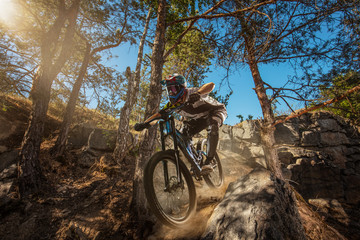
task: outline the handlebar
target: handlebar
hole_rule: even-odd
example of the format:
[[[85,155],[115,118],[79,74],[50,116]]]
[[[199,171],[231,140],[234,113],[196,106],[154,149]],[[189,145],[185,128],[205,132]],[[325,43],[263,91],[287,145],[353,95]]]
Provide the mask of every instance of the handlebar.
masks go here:
[[[161,120],[166,121],[170,119],[172,115],[175,111],[176,110],[180,108],[189,104],[187,101],[186,103],[182,104],[177,107],[170,109],[170,108],[165,111],[161,111],[159,112],[160,116],[158,117],[156,117],[147,122],[140,123],[136,123],[134,126],[134,130],[139,131],[141,131],[145,129],[150,127],[152,122]]]

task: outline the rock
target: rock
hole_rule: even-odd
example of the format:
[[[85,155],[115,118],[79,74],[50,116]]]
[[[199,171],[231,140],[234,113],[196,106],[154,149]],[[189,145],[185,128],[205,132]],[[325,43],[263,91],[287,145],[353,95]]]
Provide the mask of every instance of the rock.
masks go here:
[[[0,145],[0,154],[5,152],[8,151],[8,148],[5,146]]]
[[[318,214],[330,225],[338,230],[338,231],[347,238],[339,238],[341,237],[333,238],[321,238],[324,239],[359,239],[360,229],[359,210],[353,208],[352,209],[348,207],[352,205],[342,203],[335,199],[328,198],[324,199],[309,199],[308,201],[314,211]]]
[[[0,154],[0,172],[1,172],[6,168],[13,164],[16,164],[17,157],[19,152],[18,150],[15,150],[6,152]]]
[[[110,151],[114,150],[116,141],[116,134],[117,134],[115,130],[95,129],[91,132],[88,142],[88,147],[95,150],[106,151]]]
[[[322,145],[327,146],[336,146],[340,145],[349,144],[349,141],[344,133],[336,132],[324,132],[320,134],[320,141]]]
[[[215,209],[208,223],[206,230],[201,239],[230,239],[234,240],[241,239],[306,239],[305,234],[296,209],[295,203],[288,188],[285,187],[283,182],[273,179],[269,171],[263,168],[257,168],[245,176],[230,184],[224,198],[221,202]]]
[[[298,145],[300,139],[299,134],[299,125],[295,123],[299,121],[296,119],[291,122],[288,122],[276,125],[275,136],[275,140],[277,144],[296,145]]]
[[[326,217],[331,217],[344,224],[347,224],[349,221],[348,216],[340,203],[335,199],[326,199],[320,198],[318,199],[309,199],[308,202],[313,206],[316,211],[321,213]]]
[[[236,140],[239,141],[243,140],[255,143],[259,143],[260,142],[260,138],[259,127],[258,123],[255,121],[246,120],[241,123],[241,128],[234,128],[233,131],[233,135]]]
[[[16,129],[16,125],[15,125],[11,122],[6,119],[5,117],[1,116],[0,117],[0,140],[6,139],[14,133]]]
[[[331,116],[329,116],[325,119],[318,119],[315,124],[319,126],[321,130],[322,131],[326,132],[327,131],[342,131],[342,129],[339,125],[335,119],[329,118]]]
[[[329,198],[344,199],[344,190],[342,182],[341,172],[339,168],[335,166],[329,166],[323,163],[313,163],[311,160],[304,158],[298,160],[297,164],[292,164],[287,167],[292,171],[292,179],[290,179],[298,184],[293,185],[302,195],[305,199],[314,198]]]
[[[286,166],[292,163],[293,163],[294,156],[292,152],[291,152],[287,149],[279,149],[278,151],[278,155],[280,162],[286,165]]]
[[[344,181],[345,195],[346,202],[350,204],[354,204],[355,205],[360,204],[360,190],[359,186],[360,180],[360,174],[354,174],[347,176],[343,176]]]
[[[331,146],[333,147],[329,147],[323,148],[323,152],[329,155],[331,159],[331,162],[337,166],[342,169],[344,169],[346,168],[347,158],[345,153],[346,149],[344,146]]]
[[[17,166],[15,163],[13,164],[8,167],[4,169],[0,172],[0,180],[6,179],[9,178],[16,178],[17,174],[16,175],[17,171]]]
[[[80,166],[84,168],[89,168],[94,165],[98,156],[94,155],[94,153],[90,150],[86,150],[80,153],[78,160],[79,167]]]
[[[301,146],[305,147],[314,146],[318,146],[320,141],[320,134],[318,132],[308,131],[303,131],[301,137]]]
[[[71,146],[75,148],[80,148],[87,145],[89,137],[89,136],[94,129],[94,128],[80,125],[76,125],[69,133],[68,141],[67,143]]]

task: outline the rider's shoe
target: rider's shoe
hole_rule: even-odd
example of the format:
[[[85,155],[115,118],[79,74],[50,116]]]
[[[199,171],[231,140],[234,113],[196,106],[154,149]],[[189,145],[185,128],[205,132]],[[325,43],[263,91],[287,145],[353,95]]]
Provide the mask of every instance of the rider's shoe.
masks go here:
[[[213,169],[210,164],[206,164],[208,165],[203,165],[201,168],[201,174],[204,175],[211,173],[213,170]]]

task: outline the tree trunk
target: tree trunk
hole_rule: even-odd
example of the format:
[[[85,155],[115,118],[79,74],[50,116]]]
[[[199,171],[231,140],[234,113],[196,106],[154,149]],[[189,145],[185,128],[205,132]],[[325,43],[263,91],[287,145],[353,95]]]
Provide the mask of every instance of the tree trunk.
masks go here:
[[[278,156],[277,151],[275,147],[275,139],[274,134],[275,128],[272,124],[276,121],[271,107],[271,102],[267,96],[265,87],[258,68],[258,63],[256,59],[256,54],[253,29],[247,25],[248,24],[244,21],[245,17],[243,14],[239,14],[238,18],[240,22],[242,28],[244,32],[243,35],[245,45],[247,62],[250,68],[255,86],[255,91],[259,100],[264,118],[261,128],[261,140],[265,156],[265,160],[268,168],[276,177],[283,180],[281,167]],[[239,9],[241,8],[241,5],[238,5]]]
[[[148,98],[146,108],[145,119],[157,112],[160,104],[162,91],[160,81],[162,78],[162,70],[164,61],[163,58],[165,46],[165,37],[166,25],[165,21],[166,15],[166,0],[160,0],[159,3],[157,13],[157,23],[151,61],[151,80]],[[147,222],[151,218],[146,207],[146,201],[143,186],[143,170],[146,163],[152,155],[155,144],[156,135],[157,131],[156,127],[150,127],[147,131],[143,140],[140,146],[140,157],[137,159],[134,180],[133,202],[134,200],[133,209],[139,218],[139,220]]]
[[[43,69],[39,69],[33,82],[39,83],[37,86],[37,90],[39,94],[35,93],[35,89],[33,89],[33,103],[28,128],[24,136],[19,157],[18,169],[19,181],[19,191],[22,197],[38,191],[40,190],[42,181],[44,177],[42,173],[39,158],[40,146],[43,134],[44,127],[50,94],[50,86],[49,81],[45,81],[47,77],[43,72]],[[45,83],[46,85],[42,84],[42,86],[40,83]]]
[[[86,42],[86,50],[85,54],[80,70],[79,75],[75,82],[68,102],[63,119],[62,125],[60,131],[60,133],[54,146],[52,150],[54,155],[58,155],[56,156],[62,155],[65,149],[68,135],[73,116],[75,111],[76,103],[79,93],[81,87],[85,76],[86,75],[88,66],[91,59],[96,53],[101,51],[119,46],[123,39],[121,35],[120,35],[117,43],[96,48],[91,51],[91,44],[87,41],[85,37],[81,36]]]
[[[82,86],[83,80],[86,74],[88,65],[91,57],[91,45],[88,43],[86,43],[86,49],[83,61],[80,70],[79,74],[74,84],[64,115],[62,124],[60,130],[60,132],[53,149],[53,154],[58,156],[63,155],[66,145],[67,138],[71,123],[75,110],[76,104],[81,86]]]
[[[144,45],[149,25],[151,13],[151,9],[150,9],[147,16],[143,34],[140,41],[137,62],[135,73],[136,74],[132,74],[129,68],[128,81],[128,89],[126,99],[127,99],[124,105],[121,110],[120,121],[117,134],[116,147],[114,151],[114,159],[116,159],[118,163],[122,162],[128,151],[128,145],[129,125],[130,115],[137,98],[138,93],[139,91],[141,66],[143,58],[143,53]]]
[[[59,7],[59,15],[48,32],[44,34],[41,49],[41,54],[42,60],[38,71],[34,78],[31,93],[32,101],[33,99],[28,129],[25,133],[19,155],[18,171],[19,183],[19,192],[21,197],[25,197],[40,190],[43,177],[39,160],[40,146],[43,135],[44,126],[44,122],[46,118],[50,96],[51,86],[54,79],[61,70],[71,52],[72,43],[79,6],[80,0],[75,0],[69,9],[65,9],[65,2],[60,0]],[[51,46],[56,46],[62,29],[65,23],[66,19],[69,21],[62,44],[59,56],[55,61],[54,49]]]
[[[253,56],[248,56],[249,62],[248,62],[252,75],[255,85],[255,91],[259,100],[261,106],[264,119],[261,129],[261,140],[263,147],[265,156],[265,160],[267,164],[267,166],[274,175],[279,179],[283,179],[281,167],[275,145],[275,138],[274,134],[275,128],[273,125],[275,123],[275,119],[271,107],[271,103],[268,98],[266,94],[266,89],[264,88],[264,84],[261,78],[260,73],[258,69],[257,63],[255,61]]]

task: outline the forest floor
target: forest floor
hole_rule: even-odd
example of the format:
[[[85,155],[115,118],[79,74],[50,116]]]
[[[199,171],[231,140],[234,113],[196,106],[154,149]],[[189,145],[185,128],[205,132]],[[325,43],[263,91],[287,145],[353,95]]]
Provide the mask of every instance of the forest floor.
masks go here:
[[[1,239],[132,239],[138,224],[132,221],[129,209],[132,191],[132,177],[133,163],[123,169],[117,166],[97,162],[90,168],[85,168],[78,164],[76,159],[79,151],[75,150],[68,153],[62,161],[55,160],[50,157],[49,151],[51,144],[44,143],[42,147],[41,160],[42,169],[46,179],[43,190],[29,199],[20,201],[16,196],[6,205],[6,209],[1,209],[0,232]]]
[[[6,171],[0,171],[0,239],[5,240],[78,239],[104,239],[108,240],[115,239],[199,239],[204,231],[208,220],[214,209],[223,197],[229,183],[251,171],[252,167],[247,164],[246,159],[241,159],[238,155],[228,152],[220,152],[225,175],[225,183],[221,189],[214,190],[209,188],[203,181],[195,182],[198,201],[196,214],[187,225],[180,229],[172,229],[158,223],[154,225],[151,233],[146,233],[147,237],[139,237],[139,230],[143,224],[136,221],[132,214],[131,208],[133,175],[136,159],[136,153],[129,154],[121,166],[113,161],[110,153],[102,153],[91,166],[83,164],[84,154],[83,149],[68,149],[62,158],[52,158],[50,150],[54,143],[59,125],[59,121],[52,119],[47,119],[44,140],[41,146],[40,161],[45,178],[44,185],[42,191],[25,200],[20,200],[14,187],[10,188],[10,193],[4,195],[1,189],[11,185],[16,186],[16,162],[9,163]],[[7,102],[4,106],[4,99],[0,99],[0,118],[7,118],[10,123],[17,123],[17,130],[6,140],[0,140],[0,145],[8,147],[10,152],[18,152],[26,126],[29,113],[29,104]],[[328,228],[318,216],[313,217],[314,213],[305,203],[300,208],[300,212],[304,220],[304,226],[310,239],[334,239],[326,236],[324,229]],[[3,125],[1,131],[6,131],[14,128]],[[0,167],[7,160],[0,157]],[[7,170],[14,172],[4,174]]]
[[[135,154],[129,154],[121,166],[112,160],[111,153],[102,153],[91,166],[83,164],[84,156],[84,149],[68,149],[63,157],[53,158],[49,152],[55,141],[60,122],[52,117],[47,118],[43,144],[41,145],[40,162],[45,179],[42,191],[26,199],[20,200],[16,188],[12,187],[5,198],[0,199],[0,239],[6,240],[57,239],[138,239],[140,226],[143,224],[136,221],[131,212],[132,188],[132,181],[136,158]],[[202,181],[196,181],[198,203],[196,214],[187,225],[180,229],[172,229],[156,223],[151,233],[147,233],[149,239],[199,239],[213,210],[223,197],[228,183],[250,171],[251,168],[237,164],[238,168],[233,167],[238,160],[229,153],[220,153],[220,157],[227,160],[223,162],[226,179],[222,189],[212,190]],[[11,137],[4,140],[0,140],[0,144],[9,148],[9,152],[18,152],[24,132],[26,128],[30,111],[29,103],[1,97],[0,102],[2,108],[0,117],[7,119],[9,126],[3,126],[4,130],[13,129],[12,124],[16,124],[16,131],[11,133]],[[5,179],[0,179],[0,183],[16,186],[16,162],[8,163],[9,171],[14,171]],[[7,161],[4,159],[0,159],[0,163]]]
[[[111,161],[111,155],[103,156],[89,168],[83,167],[78,161],[82,153],[82,149],[75,149],[68,152],[64,158],[54,160],[49,153],[54,141],[46,141],[42,144],[41,163],[46,179],[43,191],[24,201],[18,200],[15,192],[11,202],[6,205],[6,209],[1,210],[0,231],[1,239],[35,239],[138,239],[138,230],[142,224],[135,221],[131,215],[132,181],[135,160],[135,156],[129,156],[121,167]],[[207,221],[213,210],[223,197],[228,183],[251,170],[243,167],[239,169],[226,170],[226,177],[224,186],[220,189],[212,190],[202,181],[196,182],[198,202],[196,215],[182,229],[172,229],[160,224],[155,225],[148,239],[198,239],[205,229]],[[228,161],[233,158],[227,157]]]

